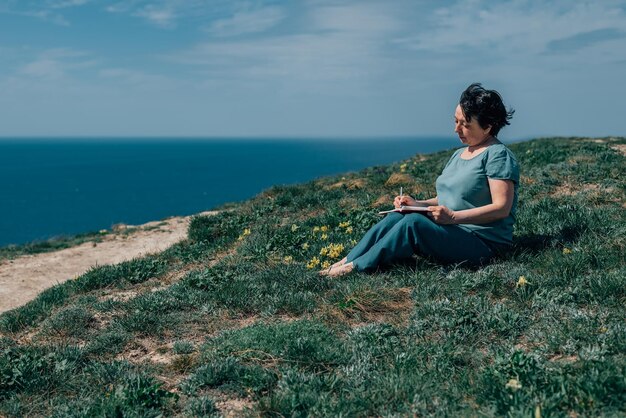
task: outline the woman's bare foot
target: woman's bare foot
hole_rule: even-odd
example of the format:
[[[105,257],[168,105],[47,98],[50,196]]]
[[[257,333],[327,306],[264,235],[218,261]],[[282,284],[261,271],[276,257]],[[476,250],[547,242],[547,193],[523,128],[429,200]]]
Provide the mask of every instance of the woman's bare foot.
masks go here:
[[[332,266],[327,268],[326,268],[322,270],[319,270],[318,273],[319,276],[327,276],[330,272],[332,268]]]
[[[353,263],[351,262],[349,263],[343,264],[337,267],[333,268],[331,267],[330,271],[326,274],[330,277],[337,277],[350,273],[354,268]]]
[[[333,269],[342,265],[346,263],[347,261],[347,257],[344,257],[343,259],[333,264],[330,268],[331,269]]]
[[[323,270],[320,270],[318,273],[319,275],[324,276],[329,275],[329,274],[332,270],[344,265],[347,261],[347,257],[344,257],[343,259],[335,263],[328,268]]]

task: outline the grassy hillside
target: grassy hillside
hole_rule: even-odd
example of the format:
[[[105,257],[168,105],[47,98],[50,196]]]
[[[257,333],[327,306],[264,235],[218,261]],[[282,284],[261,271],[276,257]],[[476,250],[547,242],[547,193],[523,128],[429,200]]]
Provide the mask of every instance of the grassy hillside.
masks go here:
[[[159,254],[113,266],[97,267],[75,280],[50,288],[28,305],[0,316],[0,415],[109,416],[206,416],[213,415],[322,416],[461,415],[484,416],[622,416],[626,414],[626,264],[625,163],[626,139],[551,138],[511,145],[521,165],[522,177],[514,249],[490,265],[477,269],[440,265],[422,258],[372,274],[353,273],[339,279],[318,278],[319,267],[344,256],[354,243],[378,219],[377,208],[387,208],[400,187],[420,199],[434,195],[434,180],[453,151],[417,156],[396,164],[287,187],[273,187],[240,207],[211,217],[194,217],[188,239]]]

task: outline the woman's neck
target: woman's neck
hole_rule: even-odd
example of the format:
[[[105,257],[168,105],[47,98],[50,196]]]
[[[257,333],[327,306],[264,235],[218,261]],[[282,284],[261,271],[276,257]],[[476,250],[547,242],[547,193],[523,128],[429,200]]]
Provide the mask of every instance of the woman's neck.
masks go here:
[[[471,153],[489,145],[494,142],[497,141],[497,138],[491,135],[488,135],[484,140],[477,144],[473,145],[468,145],[468,151]]]

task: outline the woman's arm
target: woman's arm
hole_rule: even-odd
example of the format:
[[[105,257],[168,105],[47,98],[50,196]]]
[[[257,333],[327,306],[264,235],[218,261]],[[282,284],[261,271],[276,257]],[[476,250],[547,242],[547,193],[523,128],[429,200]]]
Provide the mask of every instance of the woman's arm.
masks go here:
[[[436,196],[433,198],[432,198],[425,200],[415,200],[416,204],[413,206],[437,206],[438,204],[438,197]]]
[[[436,206],[438,203],[438,198],[436,197],[425,200],[417,200],[407,195],[401,196],[396,196],[394,200],[394,207],[398,208],[401,206],[421,206],[425,207],[430,206]]]
[[[429,206],[429,216],[433,218],[438,224],[480,224],[493,222],[507,217],[511,210],[514,197],[514,184],[512,180],[488,179],[491,194],[492,203],[487,205],[471,209],[454,211],[444,206]]]

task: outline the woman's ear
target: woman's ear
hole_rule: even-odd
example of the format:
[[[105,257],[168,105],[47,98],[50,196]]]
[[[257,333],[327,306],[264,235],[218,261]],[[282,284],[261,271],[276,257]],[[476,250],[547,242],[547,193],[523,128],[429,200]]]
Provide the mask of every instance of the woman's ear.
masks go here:
[[[485,131],[485,134],[491,134],[492,126],[493,125],[488,125],[488,126]]]

